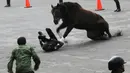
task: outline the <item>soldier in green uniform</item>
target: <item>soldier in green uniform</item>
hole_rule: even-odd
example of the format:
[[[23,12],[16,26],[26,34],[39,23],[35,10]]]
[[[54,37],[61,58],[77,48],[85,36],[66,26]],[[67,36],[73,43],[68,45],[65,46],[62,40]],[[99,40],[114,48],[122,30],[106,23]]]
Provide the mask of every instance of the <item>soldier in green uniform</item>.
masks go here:
[[[35,71],[38,70],[40,64],[40,60],[38,56],[32,47],[26,45],[26,38],[24,37],[20,37],[17,39],[18,47],[16,47],[12,52],[12,56],[11,54],[10,60],[7,65],[8,71],[9,73],[13,73],[13,70],[12,69],[14,60],[16,60],[16,72],[14,73],[34,73],[34,71],[35,69]],[[31,65],[31,60],[32,58],[35,63],[34,68],[34,70],[33,69]]]

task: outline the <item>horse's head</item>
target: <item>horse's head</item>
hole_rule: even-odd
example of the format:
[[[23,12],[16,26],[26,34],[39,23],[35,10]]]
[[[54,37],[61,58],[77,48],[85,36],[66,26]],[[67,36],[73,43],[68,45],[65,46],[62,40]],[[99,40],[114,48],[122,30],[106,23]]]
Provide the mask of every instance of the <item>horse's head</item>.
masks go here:
[[[62,3],[59,4],[59,3],[55,6],[51,5],[52,9],[51,12],[53,16],[53,22],[56,24],[58,24],[60,19],[62,19],[63,18],[65,13],[66,13],[66,6]]]

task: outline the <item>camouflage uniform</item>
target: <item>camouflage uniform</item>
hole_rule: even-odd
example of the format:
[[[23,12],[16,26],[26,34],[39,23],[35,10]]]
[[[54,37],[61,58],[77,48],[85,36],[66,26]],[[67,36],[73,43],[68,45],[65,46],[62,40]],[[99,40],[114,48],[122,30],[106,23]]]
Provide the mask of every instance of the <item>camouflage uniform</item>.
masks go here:
[[[8,69],[9,73],[13,73],[12,69],[13,65],[13,61],[16,60],[16,73],[34,73],[34,72],[31,66],[31,59],[32,57],[35,63],[34,70],[37,70],[38,69],[40,64],[40,60],[33,48],[26,45],[20,45],[12,51],[12,56],[11,54],[10,60],[8,64]]]

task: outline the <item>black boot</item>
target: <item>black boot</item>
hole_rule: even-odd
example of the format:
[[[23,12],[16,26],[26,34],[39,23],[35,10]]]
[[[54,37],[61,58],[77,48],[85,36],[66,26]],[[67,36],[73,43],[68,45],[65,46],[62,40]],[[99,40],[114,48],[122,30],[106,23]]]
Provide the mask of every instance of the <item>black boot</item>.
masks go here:
[[[121,10],[122,9],[118,9],[114,10],[114,12],[120,12]]]
[[[10,7],[10,5],[6,5],[5,7]]]
[[[10,4],[10,0],[7,0],[7,5],[4,7],[10,7],[11,5]]]
[[[121,10],[120,4],[118,0],[114,0],[116,4],[117,9],[113,12],[120,12]]]

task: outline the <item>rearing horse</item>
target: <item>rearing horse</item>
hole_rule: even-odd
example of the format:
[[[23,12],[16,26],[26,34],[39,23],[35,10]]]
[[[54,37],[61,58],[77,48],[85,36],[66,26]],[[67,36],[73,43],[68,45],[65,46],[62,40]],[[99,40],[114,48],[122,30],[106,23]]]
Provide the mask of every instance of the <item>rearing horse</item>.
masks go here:
[[[62,23],[56,30],[59,35],[60,30],[67,27],[67,28],[63,36],[63,38],[67,37],[67,36],[73,28],[86,30],[87,32],[88,39],[89,38],[93,40],[105,40],[111,38],[112,36],[109,30],[109,26],[108,24],[102,16],[98,14],[92,12],[88,10],[83,9],[78,3],[68,2],[62,2],[64,3],[59,3],[55,6],[51,5],[52,9],[51,11],[53,16],[53,19],[55,20],[53,20],[56,25],[58,24],[60,19],[62,19]]]

